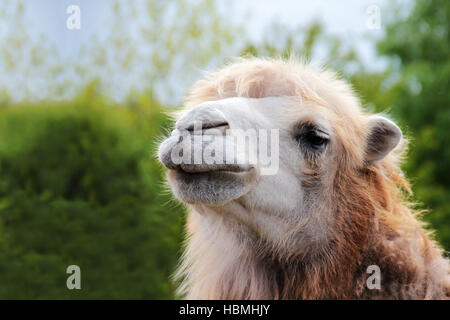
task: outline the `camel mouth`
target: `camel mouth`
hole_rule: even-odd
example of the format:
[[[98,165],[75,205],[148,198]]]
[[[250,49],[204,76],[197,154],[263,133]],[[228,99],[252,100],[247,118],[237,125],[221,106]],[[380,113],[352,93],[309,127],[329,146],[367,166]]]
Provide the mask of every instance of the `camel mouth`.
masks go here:
[[[169,182],[176,197],[184,203],[189,204],[223,205],[246,194],[253,187],[258,175],[256,168],[248,168],[243,169],[235,166],[234,167],[220,168],[215,167],[210,170],[203,168],[200,170],[192,170],[186,171],[182,169],[170,169],[167,176]]]
[[[254,171],[253,167],[252,169],[244,171],[234,171],[218,169],[219,170],[201,171],[186,171],[181,169],[177,170],[168,170],[172,172],[172,176],[176,178],[178,182],[184,182],[188,181],[193,182],[197,180],[202,180],[207,179],[203,182],[210,181],[210,182],[215,181],[219,184],[224,181],[221,181],[222,178],[227,177],[227,181],[232,181],[228,179],[240,179],[246,175]]]
[[[253,165],[223,164],[215,164],[211,165],[205,164],[180,164],[177,170],[186,173],[193,174],[213,172],[218,172],[239,173],[243,173],[248,172],[255,169]]]

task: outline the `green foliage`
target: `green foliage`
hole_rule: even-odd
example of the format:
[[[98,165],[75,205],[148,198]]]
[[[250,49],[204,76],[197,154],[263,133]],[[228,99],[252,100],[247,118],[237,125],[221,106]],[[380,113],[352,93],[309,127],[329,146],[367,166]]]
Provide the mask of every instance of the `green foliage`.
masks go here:
[[[172,289],[169,279],[177,260],[182,228],[183,215],[180,207],[167,206],[168,196],[162,195],[161,170],[151,154],[151,146],[160,130],[167,122],[158,105],[145,99],[131,108],[106,105],[99,99],[88,94],[74,102],[49,105],[44,104],[15,107],[0,111],[0,299],[35,298],[44,299],[51,298],[66,299],[83,298],[140,299],[173,298]],[[71,290],[66,289],[66,267],[73,264],[81,266],[82,290]]]
[[[411,149],[406,167],[409,176],[413,178],[413,185],[418,199],[424,203],[429,212],[426,217],[437,231],[437,237],[448,251],[450,247],[450,151],[448,145],[450,138],[450,58],[450,2],[442,0],[417,1],[410,15],[402,19],[397,11],[391,18],[391,22],[386,29],[386,37],[378,44],[379,52],[392,58],[393,64],[392,68],[398,75],[398,80],[393,85],[392,111],[395,115],[407,128],[412,141]]]

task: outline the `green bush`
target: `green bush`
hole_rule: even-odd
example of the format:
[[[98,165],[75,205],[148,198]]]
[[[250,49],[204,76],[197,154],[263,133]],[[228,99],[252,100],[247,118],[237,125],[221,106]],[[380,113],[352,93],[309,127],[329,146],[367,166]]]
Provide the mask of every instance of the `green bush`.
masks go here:
[[[392,65],[397,67],[398,77],[391,90],[393,99],[391,104],[392,112],[407,129],[412,141],[405,168],[408,175],[411,179],[417,200],[429,211],[425,217],[436,231],[436,237],[446,250],[450,251],[450,149],[448,145],[450,138],[450,110],[449,106],[450,98],[450,44],[449,40],[450,20],[450,2],[442,0],[416,1],[408,17],[400,18],[401,12],[393,10],[391,20],[386,26],[386,35],[378,44],[379,52],[396,62]]]
[[[156,103],[148,100],[141,101],[133,107],[109,106],[99,99],[81,98],[73,102],[45,105],[16,106],[0,111],[0,299],[148,299],[173,298],[172,287],[169,279],[178,258],[184,210],[178,206],[167,206],[171,199],[162,192],[162,172],[152,155],[152,146],[167,120]],[[81,267],[81,290],[68,290],[66,286],[66,268],[73,264]]]

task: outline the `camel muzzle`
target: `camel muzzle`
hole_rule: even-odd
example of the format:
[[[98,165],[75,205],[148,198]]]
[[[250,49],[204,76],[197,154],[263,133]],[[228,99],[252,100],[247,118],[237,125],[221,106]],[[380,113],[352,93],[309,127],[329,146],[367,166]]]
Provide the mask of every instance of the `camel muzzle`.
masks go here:
[[[200,173],[217,171],[240,172],[245,172],[251,170],[254,166],[246,158],[239,155],[236,137],[228,133],[230,126],[221,112],[214,108],[208,107],[202,107],[192,110],[176,122],[176,128],[172,133],[172,135],[161,144],[159,150],[159,158],[162,164],[167,168],[173,170],[179,170],[190,173]]]

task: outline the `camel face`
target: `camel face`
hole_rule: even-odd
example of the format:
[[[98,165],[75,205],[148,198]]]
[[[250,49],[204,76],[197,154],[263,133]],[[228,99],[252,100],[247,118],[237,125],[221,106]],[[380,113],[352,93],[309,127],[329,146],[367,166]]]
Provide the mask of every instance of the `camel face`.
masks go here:
[[[335,226],[334,209],[330,196],[337,171],[343,169],[345,142],[337,136],[339,132],[375,128],[374,150],[366,155],[367,161],[375,161],[382,158],[398,144],[401,134],[396,125],[384,118],[375,116],[355,127],[351,127],[344,121],[336,121],[336,112],[311,101],[302,101],[295,97],[271,97],[257,98],[234,97],[204,102],[185,110],[177,120],[171,135],[159,147],[159,159],[168,170],[167,178],[174,195],[180,200],[200,212],[216,212],[230,222],[245,226],[245,233],[251,232],[269,243],[276,244],[284,242],[286,251],[302,248],[311,249],[326,244]],[[364,153],[367,137],[354,135],[354,140],[360,148],[352,151],[360,154]],[[285,242],[288,234],[291,241]]]
[[[401,138],[401,130],[385,117],[363,114],[358,101],[343,87],[326,81],[315,83],[314,73],[303,79],[321,95],[315,97],[315,90],[303,95],[279,92],[276,96],[261,94],[257,96],[258,90],[281,87],[278,82],[247,89],[257,97],[240,96],[204,98],[189,102],[178,117],[171,135],[159,146],[159,159],[168,170],[167,179],[175,196],[197,212],[202,213],[203,223],[212,224],[222,221],[226,226],[226,232],[256,239],[276,248],[277,255],[283,251],[285,256],[295,252],[298,257],[328,245],[336,227],[336,189],[340,187],[341,176],[357,177],[363,168],[384,159],[397,145]],[[270,80],[274,79],[285,84],[288,80],[273,76],[275,70],[264,76]]]
[[[202,103],[184,112],[177,122],[171,136],[162,143],[159,149],[159,159],[168,169],[168,181],[176,197],[182,201],[194,206],[219,206],[222,212],[228,208],[236,215],[236,205],[252,208],[262,213],[252,217],[243,211],[238,219],[265,233],[267,238],[277,238],[278,234],[288,232],[292,226],[310,214],[315,201],[322,202],[321,190],[325,190],[336,168],[333,155],[334,134],[326,114],[323,110],[307,103],[301,103],[293,97],[239,98],[235,97]],[[324,224],[309,225],[310,233],[317,237],[323,237],[326,229]]]

